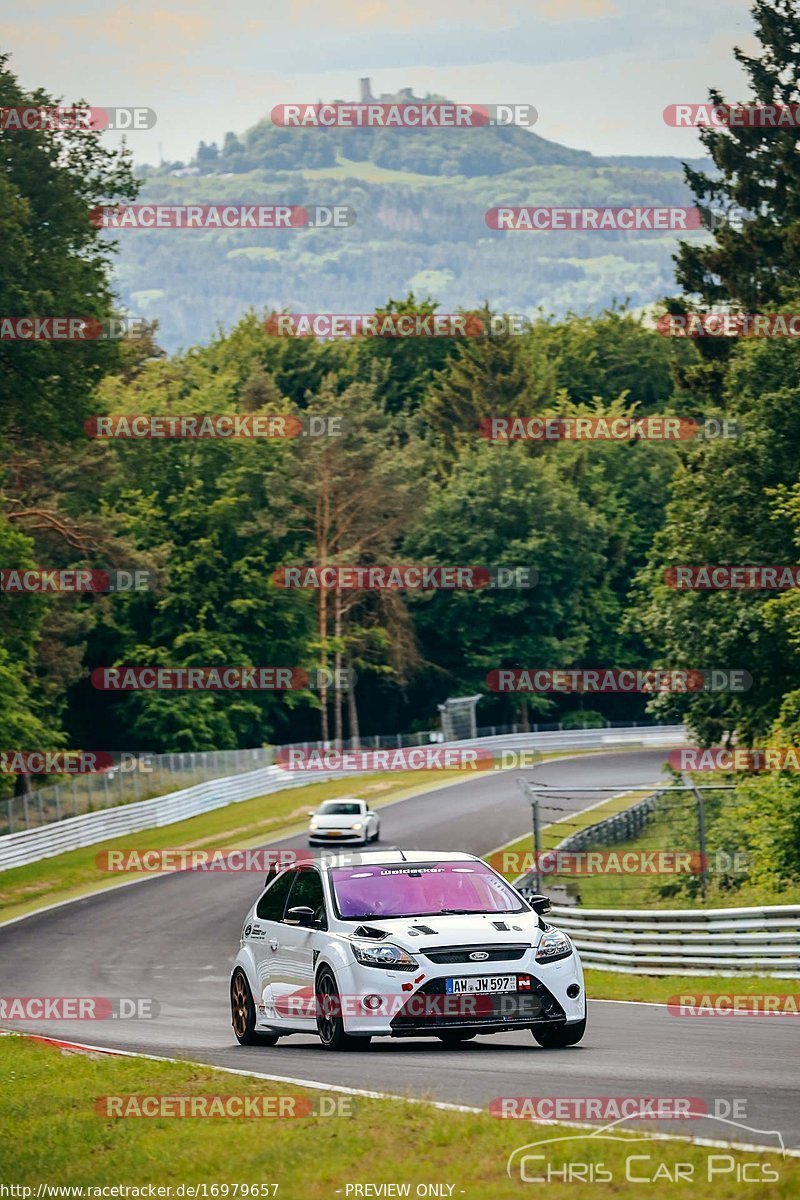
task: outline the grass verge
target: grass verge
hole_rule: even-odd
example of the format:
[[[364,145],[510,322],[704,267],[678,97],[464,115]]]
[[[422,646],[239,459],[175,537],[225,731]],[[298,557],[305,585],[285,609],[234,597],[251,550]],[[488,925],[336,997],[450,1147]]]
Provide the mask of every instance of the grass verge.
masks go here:
[[[91,1187],[207,1185],[207,1196],[234,1197],[234,1184],[260,1187],[249,1195],[277,1195],[278,1200],[312,1200],[357,1194],[347,1185],[406,1184],[414,1197],[417,1185],[445,1185],[436,1195],[501,1200],[520,1195],[520,1173],[508,1178],[505,1166],[510,1152],[539,1139],[571,1138],[530,1151],[546,1155],[546,1162],[528,1162],[529,1172],[560,1171],[584,1162],[611,1172],[613,1194],[640,1195],[642,1186],[629,1183],[626,1175],[660,1177],[645,1188],[650,1200],[740,1200],[742,1187],[734,1164],[747,1163],[751,1177],[770,1169],[778,1174],[770,1195],[785,1200],[800,1193],[800,1161],[775,1153],[731,1152],[664,1140],[646,1142],[637,1137],[598,1141],[575,1129],[496,1119],[487,1113],[460,1113],[407,1102],[339,1096],[251,1077],[233,1076],[198,1065],[68,1053],[21,1037],[3,1038],[3,1087],[0,1093],[0,1125],[6,1181],[19,1187],[50,1185]],[[169,1118],[108,1117],[103,1096],[295,1096],[294,1110],[348,1103],[348,1116]],[[549,1200],[568,1200],[576,1188],[561,1175],[547,1185]],[[582,1183],[580,1192],[589,1199],[609,1195],[609,1182]],[[678,1164],[684,1164],[684,1182],[672,1182]]]
[[[668,975],[660,976],[619,973],[584,967],[586,994],[591,999],[622,1000],[666,1004],[668,1000],[678,995],[704,996],[723,993],[741,995],[780,995],[796,992],[796,982],[792,980],[780,980],[768,976],[744,975],[734,977],[718,975],[696,976]]]

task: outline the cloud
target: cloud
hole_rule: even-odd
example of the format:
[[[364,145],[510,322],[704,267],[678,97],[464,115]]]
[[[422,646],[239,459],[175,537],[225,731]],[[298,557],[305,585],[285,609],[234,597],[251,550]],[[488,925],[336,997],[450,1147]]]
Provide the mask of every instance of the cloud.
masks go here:
[[[311,28],[332,27],[339,31],[357,31],[373,29],[383,32],[394,30],[412,31],[422,28],[463,26],[488,28],[492,30],[514,28],[519,22],[509,13],[500,13],[482,0],[408,0],[401,4],[394,0],[340,0],[334,6],[324,0],[291,0],[289,12],[291,22]],[[587,0],[602,3],[605,0]],[[564,0],[566,4],[577,0]]]
[[[543,17],[556,21],[567,21],[589,19],[618,15],[620,11],[614,0],[536,0],[535,8]]]
[[[100,15],[66,17],[64,23],[67,28],[71,28],[94,41],[99,40],[115,46],[129,48],[133,42],[137,48],[185,49],[189,44],[204,43],[211,35],[213,22],[211,16],[192,11],[178,12],[174,10],[120,7]]]

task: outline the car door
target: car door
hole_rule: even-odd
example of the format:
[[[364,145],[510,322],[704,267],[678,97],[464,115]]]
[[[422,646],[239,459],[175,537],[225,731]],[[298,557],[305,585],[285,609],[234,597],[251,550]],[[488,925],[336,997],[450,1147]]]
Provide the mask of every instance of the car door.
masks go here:
[[[245,928],[244,935],[253,955],[257,973],[257,987],[254,999],[257,1009],[257,1019],[271,1019],[276,1016],[272,986],[272,980],[276,970],[274,959],[280,948],[280,935],[285,907],[294,879],[294,871],[288,870],[277,876],[270,884],[257,903],[254,915]]]
[[[285,917],[294,907],[308,907],[314,911],[317,922],[317,928],[288,924],[285,918],[281,929],[281,948],[272,960],[273,972],[271,979],[273,997],[279,1014],[285,1017],[287,1024],[315,1029],[314,977],[317,957],[326,937],[327,915],[322,880],[318,869],[312,865],[305,865],[293,872],[295,878],[287,901]]]

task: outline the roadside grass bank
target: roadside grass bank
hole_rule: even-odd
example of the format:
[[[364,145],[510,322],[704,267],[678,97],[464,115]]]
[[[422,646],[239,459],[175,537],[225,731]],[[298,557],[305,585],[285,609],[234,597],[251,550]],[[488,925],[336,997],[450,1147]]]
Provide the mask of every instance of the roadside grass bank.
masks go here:
[[[736,1164],[748,1164],[749,1173],[775,1172],[770,1195],[787,1200],[800,1194],[800,1161],[773,1153],[730,1151],[677,1141],[642,1139],[639,1133],[600,1142],[577,1129],[440,1109],[424,1104],[346,1096],[248,1076],[235,1076],[199,1065],[61,1052],[58,1048],[17,1036],[2,1037],[3,1087],[0,1091],[0,1136],[4,1150],[3,1176],[6,1183],[31,1187],[34,1197],[40,1184],[70,1187],[206,1185],[205,1196],[243,1197],[242,1185],[259,1188],[248,1196],[277,1196],[277,1200],[326,1200],[357,1184],[407,1184],[413,1197],[418,1185],[446,1185],[434,1194],[503,1200],[520,1195],[519,1158],[511,1178],[505,1173],[509,1154],[532,1142],[565,1136],[571,1140],[533,1148],[547,1160],[528,1161],[526,1171],[538,1175],[547,1164],[555,1175],[546,1190],[551,1200],[564,1200],[575,1195],[575,1182],[566,1182],[566,1173],[580,1163],[599,1164],[614,1178],[613,1194],[640,1196],[642,1187],[630,1178],[654,1177],[646,1189],[649,1200],[740,1200]],[[113,1117],[107,1111],[123,1111],[117,1097],[257,1097],[284,1117]],[[609,1195],[609,1182],[581,1183],[581,1194],[591,1199]],[[288,1115],[292,1112],[337,1112],[351,1115]],[[692,1135],[683,1121],[679,1133]],[[141,1111],[141,1098],[131,1111]]]
[[[698,998],[698,1003],[706,996],[722,995],[749,996],[780,996],[798,993],[798,981],[790,979],[778,979],[768,976],[746,975],[725,976],[721,975],[694,976],[676,975],[655,976],[612,972],[584,966],[586,994],[589,1000],[597,999],[664,1004],[678,996]],[[793,1020],[797,1017],[771,1017],[731,1016],[731,1036],[735,1037],[741,1021],[769,1019]],[[690,1019],[676,1016],[676,1020]]]

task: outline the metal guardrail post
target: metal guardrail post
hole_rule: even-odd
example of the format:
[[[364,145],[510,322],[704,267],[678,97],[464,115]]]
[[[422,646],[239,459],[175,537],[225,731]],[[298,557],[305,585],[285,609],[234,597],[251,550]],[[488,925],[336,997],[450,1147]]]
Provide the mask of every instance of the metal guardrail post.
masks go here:
[[[694,783],[690,781],[697,805],[697,817],[701,872],[701,891],[703,902],[707,900],[707,880],[708,876],[706,852],[706,834],[704,801],[701,791]]]
[[[523,777],[518,777],[516,781],[519,788],[528,799],[531,805],[532,815],[532,830],[534,865],[532,874],[534,890],[538,894],[541,889],[541,872],[540,868],[541,846],[541,836],[539,802],[538,797],[531,789],[527,780]]]

